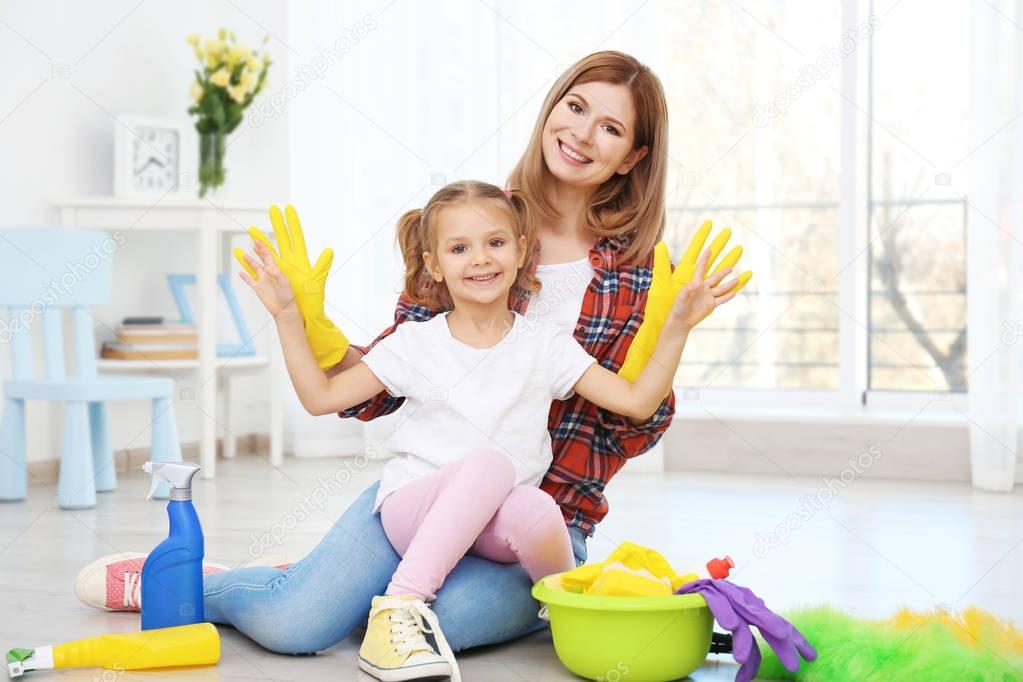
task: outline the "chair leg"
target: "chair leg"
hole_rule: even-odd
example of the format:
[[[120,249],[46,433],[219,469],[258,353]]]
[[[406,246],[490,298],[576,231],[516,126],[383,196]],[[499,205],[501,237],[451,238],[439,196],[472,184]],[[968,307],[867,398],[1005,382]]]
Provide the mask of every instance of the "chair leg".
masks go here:
[[[172,400],[168,397],[153,399],[153,415],[151,461],[170,462],[181,462],[182,458]],[[153,496],[157,499],[166,499],[169,495],[169,483],[161,482]]]
[[[4,402],[3,422],[0,428],[0,500],[6,501],[25,500],[27,493],[27,474],[25,424],[25,404],[23,400],[8,398]]]
[[[57,502],[60,507],[67,509],[78,509],[94,507],[96,502],[96,486],[94,476],[93,458],[91,450],[92,444],[90,433],[88,404],[84,402],[67,402],[65,406],[65,424],[63,448],[60,469]]]
[[[224,426],[223,433],[223,456],[226,460],[235,458],[237,451],[237,438],[234,432],[232,403],[231,394],[232,389],[230,375],[226,373],[221,379],[223,400],[222,405],[222,422]]]
[[[113,451],[110,444],[109,430],[107,416],[106,404],[102,402],[93,402],[88,404],[89,410],[89,420],[91,439],[91,446],[97,492],[108,492],[116,490],[117,486],[116,469]]]

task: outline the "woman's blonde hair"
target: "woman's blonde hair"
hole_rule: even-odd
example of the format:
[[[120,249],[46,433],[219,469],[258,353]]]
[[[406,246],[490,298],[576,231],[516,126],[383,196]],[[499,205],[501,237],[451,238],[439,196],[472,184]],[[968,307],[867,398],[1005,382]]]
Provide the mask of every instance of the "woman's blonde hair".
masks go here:
[[[510,298],[528,295],[540,289],[540,283],[535,274],[538,245],[534,207],[525,193],[517,190],[504,190],[488,183],[476,181],[459,181],[447,185],[434,194],[424,208],[407,211],[399,220],[396,237],[405,265],[404,294],[415,303],[437,310],[452,309],[453,303],[445,283],[435,281],[426,267],[423,256],[425,252],[436,253],[437,221],[442,208],[456,203],[483,200],[495,201],[507,211],[511,220],[517,248],[520,235],[526,238],[525,258],[510,292]]]
[[[585,57],[569,68],[556,82],[545,99],[526,150],[509,177],[508,186],[524,190],[533,199],[540,219],[551,222],[560,217],[543,190],[551,175],[543,158],[542,137],[547,120],[555,107],[573,86],[593,82],[604,82],[628,87],[632,95],[636,114],[634,150],[646,145],[649,152],[625,175],[614,174],[593,193],[586,217],[588,228],[601,237],[630,237],[630,242],[623,256],[624,263],[635,263],[650,254],[663,233],[665,221],[665,203],[668,150],[667,141],[667,105],[661,82],[650,69],[631,56],[617,51],[601,51]]]

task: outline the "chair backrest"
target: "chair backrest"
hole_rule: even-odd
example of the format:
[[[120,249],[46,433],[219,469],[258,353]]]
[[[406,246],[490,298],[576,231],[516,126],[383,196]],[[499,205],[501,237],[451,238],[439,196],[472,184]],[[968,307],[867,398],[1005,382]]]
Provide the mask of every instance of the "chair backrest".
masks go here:
[[[71,308],[77,376],[96,376],[96,359],[92,316],[87,308],[108,303],[111,292],[113,254],[123,241],[103,231],[65,228],[26,227],[0,229],[0,305],[7,308],[7,319],[0,321],[0,343],[10,344],[12,373],[15,379],[31,379],[33,372],[31,329],[42,321],[45,369],[47,379],[65,379],[62,321],[62,309]]]

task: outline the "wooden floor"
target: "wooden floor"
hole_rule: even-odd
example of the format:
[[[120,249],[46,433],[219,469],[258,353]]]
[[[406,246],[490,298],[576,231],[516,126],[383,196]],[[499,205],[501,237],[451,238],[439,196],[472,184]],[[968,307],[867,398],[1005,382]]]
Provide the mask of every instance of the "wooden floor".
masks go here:
[[[700,567],[711,557],[730,553],[740,566],[732,579],[755,590],[775,611],[824,602],[861,615],[882,616],[902,605],[918,607],[978,605],[1023,624],[1023,494],[980,493],[965,486],[859,480],[835,481],[708,474],[632,474],[627,471],[614,480],[607,492],[613,509],[589,545],[591,560],[603,559],[622,539],[652,546],[663,552],[678,569]],[[100,495],[96,509],[72,512],[56,509],[47,486],[31,486],[29,501],[0,505],[0,651],[138,628],[138,614],[104,613],[79,604],[72,592],[72,580],[81,567],[98,556],[117,551],[148,551],[166,535],[165,504],[145,500],[148,478],[141,472],[122,478],[118,492]],[[216,481],[197,481],[194,494],[206,535],[207,559],[235,566],[248,562],[252,540],[286,517],[303,495],[325,495],[323,511],[297,524],[282,540],[280,550],[298,558],[313,546],[352,499],[378,476],[376,463],[359,470],[350,459],[286,460],[283,470],[274,470],[261,458],[244,456],[220,463]],[[223,657],[215,668],[157,673],[116,673],[92,669],[58,674],[34,673],[25,679],[123,680],[169,678],[193,680],[370,680],[355,667],[358,634],[313,658],[270,654],[228,627],[222,627]],[[467,681],[578,680],[559,665],[548,631],[509,644],[460,655],[463,677]],[[692,675],[696,681],[733,680],[736,668],[723,656]],[[318,476],[350,481],[341,489],[324,490]]]

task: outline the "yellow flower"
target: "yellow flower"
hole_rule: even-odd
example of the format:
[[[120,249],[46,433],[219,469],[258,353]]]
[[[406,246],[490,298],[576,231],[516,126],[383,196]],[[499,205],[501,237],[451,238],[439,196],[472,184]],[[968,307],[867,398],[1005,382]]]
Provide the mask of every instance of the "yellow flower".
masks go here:
[[[210,76],[210,81],[215,85],[222,87],[226,87],[229,86],[231,73],[227,68],[222,67]]]
[[[254,72],[258,72],[261,68],[261,64],[259,60],[255,56],[250,54],[246,61],[246,68],[250,71]]]
[[[202,86],[197,82],[193,82],[191,85],[189,95],[192,101],[197,102],[201,101],[204,94],[204,90]]]
[[[241,75],[239,83],[240,87],[244,88],[245,92],[248,93],[254,90],[258,81],[255,75],[250,71],[244,71]]]
[[[237,85],[227,87],[228,94],[236,103],[242,103],[248,93],[241,83]]]
[[[189,35],[186,39],[188,44],[194,47],[198,47],[200,39],[200,34],[194,33]]]
[[[227,60],[230,65],[235,65],[241,62],[246,62],[251,56],[251,51],[247,46],[240,44],[235,44],[229,48]]]
[[[224,47],[224,41],[213,38],[211,38],[206,40],[205,48],[207,52],[216,52],[218,53],[222,51]]]
[[[205,57],[203,50],[197,45],[194,49],[195,57],[200,61],[204,61]]]
[[[218,31],[218,36],[221,41],[225,40],[227,36],[227,32],[225,28],[220,28]]]

